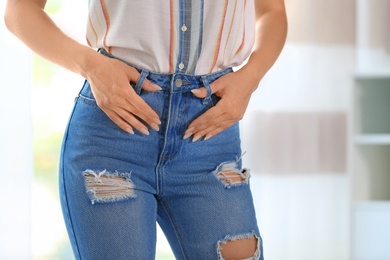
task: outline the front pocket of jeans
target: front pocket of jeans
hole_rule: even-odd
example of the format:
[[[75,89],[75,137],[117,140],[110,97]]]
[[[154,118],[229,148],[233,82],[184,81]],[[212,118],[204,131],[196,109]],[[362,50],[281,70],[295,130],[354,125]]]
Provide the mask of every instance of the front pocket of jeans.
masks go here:
[[[78,96],[78,100],[84,103],[91,105],[97,106],[96,100],[95,99],[93,95],[91,87],[88,81],[86,79],[81,90]]]
[[[96,100],[95,99],[84,96],[81,94],[79,94],[78,99],[80,101],[89,105],[97,106]]]

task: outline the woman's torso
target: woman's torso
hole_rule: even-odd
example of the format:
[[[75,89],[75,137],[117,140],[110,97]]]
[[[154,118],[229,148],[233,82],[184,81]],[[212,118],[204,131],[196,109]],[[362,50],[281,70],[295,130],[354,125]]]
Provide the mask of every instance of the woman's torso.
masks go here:
[[[138,67],[161,73],[183,73],[197,75],[211,73],[229,67],[240,65],[249,55],[253,45],[254,39],[255,13],[254,15],[254,0],[119,0],[89,0],[89,20],[87,28],[87,41],[92,48],[104,48],[112,54]]]

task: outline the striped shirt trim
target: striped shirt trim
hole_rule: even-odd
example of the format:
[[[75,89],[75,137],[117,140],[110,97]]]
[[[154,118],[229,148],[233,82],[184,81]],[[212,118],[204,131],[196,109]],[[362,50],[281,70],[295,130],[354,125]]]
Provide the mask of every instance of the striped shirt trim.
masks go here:
[[[195,75],[210,73],[230,67],[240,65],[249,55],[254,42],[255,17],[254,12],[254,0],[199,0],[195,1],[189,0],[167,0],[163,1],[149,0],[136,1],[132,0],[89,0],[89,17],[87,25],[87,42],[94,48],[105,48],[108,52],[136,66],[162,73],[173,73],[177,72]]]
[[[101,6],[103,12],[106,25],[106,29],[103,41],[104,46],[110,54],[111,52],[111,46],[108,46],[107,42],[107,38],[110,27],[110,17],[109,13],[107,9],[106,1],[104,0],[100,0]]]
[[[216,64],[218,58],[221,45],[222,34],[223,32],[226,16],[227,9],[228,5],[228,0],[225,0],[222,19],[220,23],[220,27],[216,44],[215,43],[216,48],[215,49],[213,61],[211,66],[209,70],[209,73],[211,73]]]

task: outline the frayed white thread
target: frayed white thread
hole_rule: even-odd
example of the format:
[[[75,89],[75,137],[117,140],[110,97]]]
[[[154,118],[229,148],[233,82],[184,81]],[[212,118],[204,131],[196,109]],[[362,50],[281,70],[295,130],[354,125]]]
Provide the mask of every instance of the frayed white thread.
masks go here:
[[[86,191],[93,205],[96,202],[112,202],[129,198],[133,198],[136,197],[134,190],[134,185],[128,176],[132,173],[109,173],[105,170],[98,173],[94,171],[88,169],[83,173],[85,180],[86,187]]]
[[[217,246],[218,256],[218,260],[225,260],[227,259],[223,258],[221,250],[221,244],[225,244],[229,241],[233,241],[243,239],[249,239],[255,237],[257,241],[257,245],[256,250],[253,256],[248,258],[242,259],[240,260],[259,260],[261,255],[260,240],[261,239],[257,236],[255,231],[252,231],[252,233],[245,234],[241,235],[231,236],[227,235],[224,239],[218,242]]]
[[[241,170],[237,168],[237,164],[242,158],[246,152],[245,152],[239,157],[237,157],[236,161],[229,161],[221,163],[213,172],[213,173],[217,178],[219,180],[224,184],[225,188],[229,188],[233,186],[237,186],[249,183],[250,175],[251,177],[250,170],[245,168]],[[240,178],[242,180],[236,181],[234,181],[234,176],[230,175],[226,175],[226,173],[233,173],[237,174]]]

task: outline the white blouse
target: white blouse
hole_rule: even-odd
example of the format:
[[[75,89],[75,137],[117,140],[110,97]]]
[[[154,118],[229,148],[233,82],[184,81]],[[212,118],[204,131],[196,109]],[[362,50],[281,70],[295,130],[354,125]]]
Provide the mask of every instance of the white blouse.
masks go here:
[[[134,65],[154,72],[167,73],[183,73],[197,75],[210,73],[230,67],[240,65],[250,54],[254,41],[255,15],[254,0],[89,0],[89,20],[87,28],[87,40],[89,45],[94,48],[104,48],[112,54]]]

